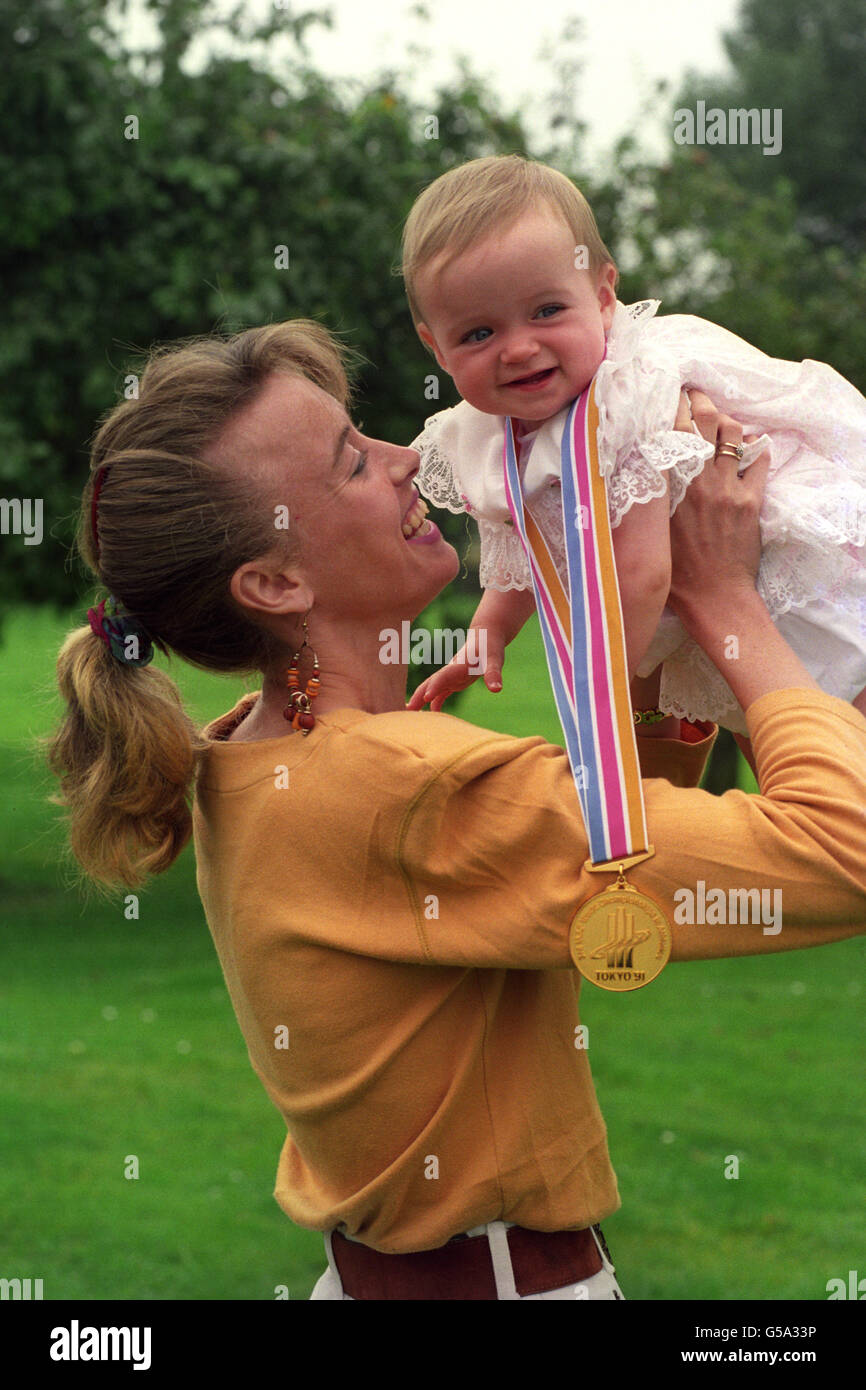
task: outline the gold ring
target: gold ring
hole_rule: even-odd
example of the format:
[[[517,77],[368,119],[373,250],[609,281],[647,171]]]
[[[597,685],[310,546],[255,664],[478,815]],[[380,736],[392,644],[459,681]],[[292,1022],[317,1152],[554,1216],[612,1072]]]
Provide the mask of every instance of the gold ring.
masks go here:
[[[730,456],[742,460],[745,451],[743,445],[733,445],[730,443],[725,443],[717,447],[716,452],[716,456]]]

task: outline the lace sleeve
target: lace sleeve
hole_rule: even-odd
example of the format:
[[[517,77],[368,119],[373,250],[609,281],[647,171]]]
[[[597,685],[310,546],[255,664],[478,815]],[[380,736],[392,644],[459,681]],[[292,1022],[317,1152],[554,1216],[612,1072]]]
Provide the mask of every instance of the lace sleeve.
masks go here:
[[[458,485],[451,461],[440,447],[439,436],[439,423],[443,417],[442,413],[429,417],[421,434],[414,439],[409,447],[418,450],[421,456],[420,469],[414,480],[420,493],[435,506],[457,513],[471,510]]]
[[[480,538],[480,583],[483,588],[505,592],[517,589],[523,590],[532,588],[532,579],[526,554],[519,534],[513,525],[488,521],[479,517],[478,522]]]
[[[612,526],[616,527],[633,505],[662,495],[669,487],[670,515],[674,513],[689,485],[700,473],[714,452],[714,446],[696,434],[680,431],[661,431],[653,438],[636,444],[619,460],[608,482],[609,508]]]

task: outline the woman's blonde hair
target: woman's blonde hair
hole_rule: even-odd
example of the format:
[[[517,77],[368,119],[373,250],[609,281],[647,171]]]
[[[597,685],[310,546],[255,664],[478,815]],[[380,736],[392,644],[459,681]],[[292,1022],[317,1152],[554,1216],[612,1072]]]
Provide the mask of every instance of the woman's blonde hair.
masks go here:
[[[251,329],[229,338],[207,337],[152,350],[140,380],[138,398],[122,402],[108,414],[93,439],[90,480],[83,492],[76,548],[97,579],[144,627],[157,647],[210,671],[247,673],[265,669],[282,655],[280,643],[233,600],[229,586],[235,570],[244,563],[277,551],[285,561],[298,557],[292,530],[276,530],[273,501],[237,460],[235,466],[204,457],[232,416],[252,401],[273,373],[303,376],[346,405],[348,354],[322,326],[306,319]],[[67,808],[70,849],[93,884],[134,886],[169,867],[191,835],[189,796],[198,753],[205,745],[184,709],[175,683],[159,669],[122,665],[88,624],[70,633],[58,654],[57,678],[68,711],[47,746],[48,763],[62,785],[55,802]],[[103,468],[97,508],[93,508],[94,483]]]
[[[402,275],[414,324],[425,319],[418,295],[418,278],[424,267],[438,255],[451,260],[494,231],[505,231],[529,207],[543,202],[562,217],[575,239],[575,246],[586,246],[590,271],[598,272],[605,263],[615,264],[599,234],[593,212],[583,195],[567,177],[550,166],[514,154],[475,159],[446,172],[426,188],[414,202],[403,231]]]

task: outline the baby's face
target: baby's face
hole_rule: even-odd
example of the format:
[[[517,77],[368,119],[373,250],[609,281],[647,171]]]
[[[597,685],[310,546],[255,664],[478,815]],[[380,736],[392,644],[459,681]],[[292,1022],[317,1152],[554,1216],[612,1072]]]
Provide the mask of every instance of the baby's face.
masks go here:
[[[609,263],[599,274],[575,267],[577,257],[572,231],[553,211],[544,207],[523,215],[502,233],[495,233],[450,261],[435,257],[420,274],[417,293],[425,318],[418,326],[419,335],[432,348],[441,367],[452,377],[462,397],[480,411],[538,424],[558,413],[588,385],[604,357],[606,332],[610,327],[616,305],[614,267]]]

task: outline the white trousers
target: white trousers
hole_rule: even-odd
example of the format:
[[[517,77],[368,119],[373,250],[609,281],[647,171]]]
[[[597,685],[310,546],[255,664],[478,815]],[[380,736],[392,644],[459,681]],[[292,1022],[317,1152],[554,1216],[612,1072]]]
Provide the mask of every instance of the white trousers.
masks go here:
[[[623,1300],[623,1295],[614,1277],[614,1270],[593,1229],[592,1233],[603,1263],[603,1268],[587,1280],[539,1293],[521,1296],[517,1293],[506,1233],[507,1228],[514,1223],[495,1221],[466,1232],[470,1236],[486,1234],[490,1245],[498,1299],[516,1301],[567,1300]],[[311,1300],[331,1300],[354,1301],[344,1290],[333,1255],[330,1232],[323,1235],[329,1267],[317,1282],[310,1297]]]

